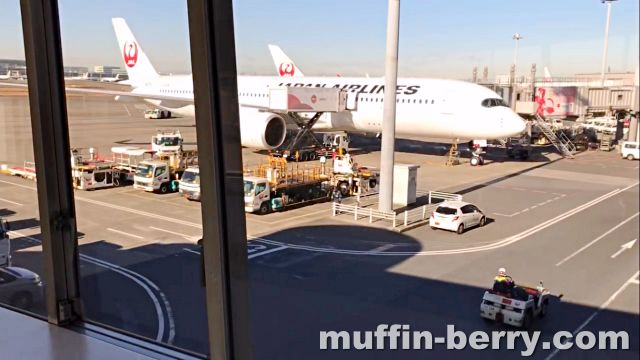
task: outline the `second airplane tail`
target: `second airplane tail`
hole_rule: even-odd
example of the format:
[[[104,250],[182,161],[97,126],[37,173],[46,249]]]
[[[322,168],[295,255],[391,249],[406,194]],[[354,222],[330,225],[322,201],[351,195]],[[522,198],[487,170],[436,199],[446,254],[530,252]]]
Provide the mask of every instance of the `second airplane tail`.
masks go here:
[[[302,72],[295,64],[282,50],[279,46],[273,45],[268,45],[270,51],[279,76],[284,77],[301,77],[305,75]]]
[[[141,86],[147,83],[151,82],[159,77],[159,75],[142,49],[128,26],[126,22],[123,18],[113,18],[112,22],[119,46],[120,51],[129,77],[129,82],[135,87]]]

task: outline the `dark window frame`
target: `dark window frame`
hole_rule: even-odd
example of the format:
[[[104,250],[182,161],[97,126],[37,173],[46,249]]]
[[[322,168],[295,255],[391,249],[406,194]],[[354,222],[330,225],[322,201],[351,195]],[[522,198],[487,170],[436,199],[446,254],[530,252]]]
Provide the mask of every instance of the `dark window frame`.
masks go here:
[[[203,266],[209,338],[209,357],[217,359],[251,359],[249,323],[246,228],[242,196],[242,162],[238,110],[237,80],[232,5],[231,0],[187,0],[194,89],[194,98],[202,191],[201,201],[203,229]],[[69,135],[65,93],[58,2],[54,0],[20,0],[27,70],[29,77],[29,98],[37,179],[37,191],[43,249],[44,277],[48,285],[45,299],[49,323],[76,329],[88,329],[83,321],[79,283],[78,248],[74,197],[71,178]]]

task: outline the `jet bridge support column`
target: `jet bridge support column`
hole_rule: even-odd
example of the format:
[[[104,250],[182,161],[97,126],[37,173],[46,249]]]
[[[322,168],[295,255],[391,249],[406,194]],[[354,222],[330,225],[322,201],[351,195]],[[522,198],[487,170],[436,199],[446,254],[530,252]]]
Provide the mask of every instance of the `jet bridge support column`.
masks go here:
[[[396,90],[397,84],[399,22],[400,0],[389,0],[388,9],[387,38],[385,64],[385,78],[384,107],[382,131],[381,158],[381,168],[379,200],[379,210],[384,211],[393,211],[393,178],[395,143]]]
[[[298,132],[292,141],[289,147],[289,151],[293,151],[293,150],[304,136],[305,135],[310,133],[314,138],[316,142],[315,137],[312,130],[311,130],[316,123],[323,114],[323,112],[317,112],[310,120],[306,122],[300,118],[298,114],[294,112],[289,112],[288,114],[294,121],[299,128]]]

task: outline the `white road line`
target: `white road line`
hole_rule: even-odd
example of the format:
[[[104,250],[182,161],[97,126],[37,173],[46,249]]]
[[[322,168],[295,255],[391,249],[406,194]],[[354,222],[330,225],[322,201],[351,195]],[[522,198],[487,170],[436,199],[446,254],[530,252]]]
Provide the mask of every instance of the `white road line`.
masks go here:
[[[196,251],[191,249],[185,248],[181,249],[184,251],[186,251],[197,255],[201,255],[202,254],[198,251]]]
[[[252,259],[258,257],[275,252],[287,249],[290,247],[288,246],[283,246],[285,245],[269,249],[264,251],[248,255],[248,259]],[[181,250],[188,252],[198,255],[202,254],[198,251],[186,248],[184,248]]]
[[[635,243],[639,239],[635,239],[631,241],[622,245],[620,249],[609,257],[613,258],[611,259],[615,258],[621,254],[625,251],[631,249]]]
[[[362,255],[399,256],[425,256],[442,255],[459,254],[492,250],[507,246],[519,241],[542,230],[612,197],[617,195],[633,187],[637,186],[640,182],[636,182],[622,189],[615,189],[601,196],[553,218],[543,222],[518,234],[505,238],[492,244],[460,249],[448,250],[440,250],[413,252],[395,252],[391,251],[375,253],[368,251],[349,250],[339,249],[331,249],[285,243],[249,235],[247,239],[255,239],[273,245],[286,246],[292,249],[335,253],[339,254]],[[93,200],[76,197],[77,200],[83,201],[110,208],[136,214],[169,222],[202,229],[202,225],[195,223],[186,221],[120,206]],[[1,180],[1,182],[30,189],[35,191],[35,188]]]
[[[610,305],[616,298],[618,296],[624,291],[629,284],[632,284],[635,279],[640,274],[640,270],[639,272],[637,272],[630,278],[617,290],[588,318],[572,333],[574,337],[578,333],[590,323],[596,316]],[[561,349],[556,348],[553,352],[546,357],[545,360],[549,360],[555,356]]]
[[[151,229],[163,232],[182,237],[188,240],[194,241],[198,240],[201,236],[191,236],[184,234],[168,230],[160,228],[158,228],[153,226],[149,226]]]
[[[119,266],[81,253],[78,257],[82,260],[115,272],[130,279],[143,288],[149,296],[154,304],[158,321],[158,332],[156,337],[156,341],[161,342],[164,336],[165,329],[164,312],[160,304],[160,301],[156,295],[150,288],[154,288],[158,293],[162,299],[167,313],[167,317],[169,324],[169,334],[168,343],[171,344],[175,337],[175,324],[170,303],[164,294],[157,285],[152,282],[147,278],[137,273],[125,268]],[[25,238],[33,242],[41,244],[41,240],[21,233],[16,231],[10,231],[9,234]]]
[[[631,284],[640,285],[640,280],[638,279],[634,279],[630,281]]]
[[[166,311],[169,324],[169,334],[167,340],[167,344],[172,344],[174,340],[175,336],[175,321],[174,321],[172,308],[168,299],[164,293],[160,289],[157,285],[150,280],[144,276],[138,273],[123,267],[86,255],[80,254],[81,259],[88,260],[100,263],[109,266],[138,278],[146,283],[155,290],[159,295],[163,302],[164,307]],[[162,341],[162,336],[161,338],[157,341]],[[163,326],[164,329],[164,323]]]
[[[397,251],[376,252],[356,250],[334,249],[330,249],[319,247],[307,246],[281,242],[259,237],[250,237],[265,243],[273,245],[287,246],[292,249],[322,252],[339,254],[358,255],[395,256],[427,256],[446,255],[461,254],[493,250],[507,246],[522,240],[557,223],[566,219],[638,185],[640,181],[621,189],[616,189],[566,212],[512,236],[500,240],[491,244],[459,249],[422,251],[417,252]]]
[[[515,215],[513,214],[509,214],[495,213],[496,212],[492,213],[495,215],[507,217],[512,217]]]
[[[181,220],[174,218],[160,215],[144,211],[134,209],[123,206],[113,204],[91,199],[85,198],[81,196],[76,195],[75,200],[105,207],[117,210],[160,220],[177,224],[183,225],[200,229],[202,229],[202,225],[197,223]],[[0,180],[0,183],[4,183],[34,191],[37,191],[37,188],[16,183],[8,181]]]
[[[284,245],[279,247],[270,249],[265,251],[249,255],[248,258],[248,259],[252,259],[258,257],[271,253],[287,249],[290,247]]]
[[[2,198],[0,198],[0,202],[1,201],[12,204],[18,206],[22,206],[25,204],[23,204],[9,200]]]
[[[106,228],[106,230],[123,235],[138,239],[143,240],[144,238],[144,237],[133,234],[126,232],[118,230],[111,228]]]
[[[633,215],[610,229],[606,232],[590,242],[579,249],[562,260],[555,265],[560,266],[564,263],[577,255],[598,241],[610,234],[617,229],[633,219],[640,214],[638,212]]]
[[[374,252],[382,252],[387,250],[391,248],[397,246],[394,244],[386,244],[375,248],[370,251]]]
[[[4,183],[19,187],[20,187],[35,191],[37,190],[37,188],[30,186],[19,184],[12,182],[8,181],[0,180],[0,183]]]

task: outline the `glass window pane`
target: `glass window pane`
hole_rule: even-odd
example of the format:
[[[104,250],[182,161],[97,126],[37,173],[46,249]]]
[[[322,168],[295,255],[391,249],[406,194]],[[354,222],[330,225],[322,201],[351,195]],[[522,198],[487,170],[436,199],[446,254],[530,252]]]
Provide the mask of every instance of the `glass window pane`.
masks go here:
[[[188,200],[178,190],[178,181],[188,172],[183,190],[199,187],[195,123],[193,107],[186,1],[168,1],[159,6],[155,1],[93,1],[84,3],[68,0],[60,0],[61,25],[66,82],[71,146],[76,149],[73,158],[80,260],[80,288],[86,320],[163,344],[202,354],[209,352],[204,292],[201,286],[199,248],[196,243],[201,236],[200,203]],[[172,97],[176,100],[158,102],[129,94],[133,91]],[[123,94],[117,99],[106,91],[115,91]],[[101,74],[94,79],[84,75],[89,72]]]
[[[7,34],[18,34],[18,36],[4,36],[0,46],[0,305],[9,305],[39,316],[46,316],[44,296],[46,285],[43,280],[43,264],[37,194],[35,179],[34,157],[29,104],[19,2],[15,1],[3,2],[3,9],[0,13],[0,32]]]

